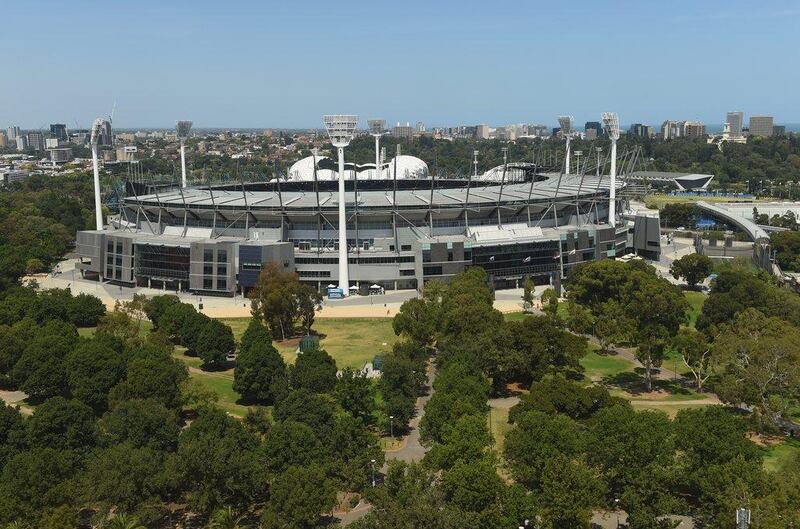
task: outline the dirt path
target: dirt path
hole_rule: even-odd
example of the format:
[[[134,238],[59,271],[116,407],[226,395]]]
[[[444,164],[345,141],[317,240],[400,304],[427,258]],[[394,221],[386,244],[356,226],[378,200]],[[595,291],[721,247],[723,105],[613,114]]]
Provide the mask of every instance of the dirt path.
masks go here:
[[[19,407],[22,414],[27,415],[32,415],[34,410],[22,402],[27,399],[28,395],[21,391],[0,390],[0,400],[13,407]]]

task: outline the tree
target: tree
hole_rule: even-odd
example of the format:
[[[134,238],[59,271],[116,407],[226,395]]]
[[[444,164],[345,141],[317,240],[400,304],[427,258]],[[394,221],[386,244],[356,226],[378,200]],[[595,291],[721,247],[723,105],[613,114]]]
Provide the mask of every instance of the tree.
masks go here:
[[[215,319],[210,319],[205,323],[196,339],[195,347],[195,351],[202,360],[204,366],[214,365],[218,365],[225,361],[227,355],[233,353],[235,349],[235,343],[231,327]]]
[[[373,413],[375,410],[375,388],[372,382],[365,374],[348,367],[343,370],[338,378],[334,391],[335,397],[345,411],[367,423],[373,421]]]
[[[291,371],[291,383],[293,388],[298,389],[306,389],[313,392],[324,393],[331,391],[334,387],[337,379],[336,374],[337,370],[335,361],[325,350],[316,348],[299,354]]]
[[[427,347],[433,342],[438,326],[438,303],[418,298],[413,298],[403,303],[392,321],[393,330],[397,336],[405,336],[421,347]]]
[[[78,529],[78,518],[76,509],[67,505],[63,505],[53,509],[49,510],[44,513],[38,525],[38,529]]]
[[[94,443],[94,416],[91,408],[77,400],[68,400],[61,397],[55,397],[46,401],[38,407],[28,422],[29,437],[31,446],[39,448],[52,448],[64,450],[69,449],[73,450],[90,448]]]
[[[132,300],[128,301],[124,301],[116,300],[114,310],[105,314],[99,322],[97,332],[100,334],[108,334],[119,338],[125,341],[129,341],[139,337],[142,329],[142,322],[146,315],[144,309],[146,302],[145,296],[141,294],[135,294]]]
[[[443,431],[441,443],[436,443],[425,456],[424,463],[436,469],[448,469],[460,462],[472,462],[480,460],[485,454],[487,448],[491,445],[493,438],[487,427],[487,421],[484,414],[465,414],[454,420],[452,424],[446,425]]]
[[[683,361],[694,377],[697,390],[701,393],[704,384],[713,373],[713,365],[711,353],[712,349],[705,334],[692,328],[686,328],[680,330],[678,334],[674,339],[673,348],[680,354]]]
[[[273,475],[278,475],[284,472],[290,467],[295,466],[306,467],[315,463],[319,464],[326,459],[325,450],[316,433],[310,426],[291,420],[276,423],[271,429],[263,447],[267,468]]]
[[[152,322],[154,330],[158,330],[161,318],[171,306],[182,304],[176,295],[157,295],[147,300],[143,307],[143,309],[148,318]]]
[[[146,447],[135,447],[127,442],[94,452],[88,461],[86,472],[81,483],[86,502],[99,503],[106,508],[115,507],[128,511],[136,509],[143,505],[157,503],[167,490],[167,482],[165,474],[166,453]]]
[[[67,376],[63,365],[64,359],[77,342],[77,334],[60,334],[58,327],[62,325],[50,325],[56,322],[51,322],[43,328],[41,333],[30,340],[27,346],[11,372],[11,377],[14,382],[33,399],[42,400],[55,396],[67,394]],[[70,325],[74,332],[74,327]]]
[[[73,297],[70,315],[70,321],[78,327],[89,327],[96,326],[101,318],[106,312],[106,307],[100,299],[90,294],[81,293]]]
[[[559,453],[544,463],[541,476],[541,517],[548,529],[558,529],[566,527],[587,527],[591,516],[592,508],[599,503],[602,497],[604,488],[602,483],[587,466],[578,461],[572,460],[567,456]]]
[[[612,397],[606,388],[595,385],[585,386],[579,383],[568,380],[562,376],[554,376],[535,382],[530,388],[529,393],[521,396],[519,403],[512,407],[509,413],[509,422],[513,423],[526,412],[533,411],[545,413],[549,415],[562,414],[576,421],[586,421],[590,419],[599,411],[612,406],[631,406],[626,399],[619,397]]]
[[[116,403],[126,400],[139,398],[143,399],[152,398],[161,403],[167,408],[176,409],[181,405],[180,385],[188,376],[188,372],[185,366],[179,361],[167,356],[159,358],[148,358],[134,359],[129,363],[125,379],[112,389],[109,395],[109,401],[113,407]]]
[[[594,332],[600,342],[601,350],[607,352],[612,345],[627,341],[631,333],[632,328],[637,324],[634,321],[627,317],[623,308],[620,304],[613,300],[609,300],[601,305],[598,311],[598,315],[595,320],[595,327]]]
[[[237,513],[232,507],[228,506],[214,512],[208,525],[208,529],[250,529],[250,525],[246,523],[246,517]]]
[[[153,399],[135,399],[122,401],[104,415],[97,423],[99,443],[104,446],[109,447],[125,443],[135,448],[145,447],[160,451],[172,451],[177,445],[180,428],[176,412]]]
[[[308,285],[299,283],[295,284],[294,295],[296,298],[297,316],[301,321],[302,328],[307,335],[311,333],[311,329],[314,322],[316,310],[317,311],[322,309],[322,294],[315,289]]]
[[[768,421],[772,422],[784,412],[800,379],[800,329],[776,317],[768,318],[755,309],[747,309],[737,314],[731,323],[722,325],[714,342],[712,355],[716,365],[723,374],[720,382],[715,388],[723,400],[736,405],[744,403],[757,407]]]
[[[254,502],[264,491],[263,463],[258,453],[259,439],[235,419],[218,410],[209,410],[198,417],[180,436],[175,469],[176,484],[182,485],[193,508],[206,513],[227,505],[244,507]]]
[[[505,457],[512,463],[511,471],[516,481],[533,490],[541,490],[546,464],[561,455],[569,459],[575,457],[583,451],[585,440],[577,423],[563,415],[550,416],[540,412],[532,411],[517,417],[515,427],[507,434],[504,446]]]
[[[127,362],[120,343],[107,337],[100,336],[93,339],[83,339],[74,350],[68,354],[64,365],[68,375],[67,379],[70,393],[77,399],[91,407],[96,412],[102,413],[107,407],[107,398],[109,390],[124,378]]]
[[[590,309],[578,304],[571,300],[567,301],[567,327],[573,332],[584,335],[591,334],[594,329],[596,320]]]
[[[6,462],[12,457],[27,446],[27,433],[26,426],[18,409],[10,407],[3,402],[0,406],[0,469],[2,469]]]
[[[258,286],[254,289],[251,295],[251,311],[254,318],[258,319],[268,326],[273,335],[278,335],[283,340],[293,333],[293,324],[298,312],[297,300],[295,294],[299,279],[296,273],[282,271],[278,263],[266,263],[260,274]]]
[[[542,293],[541,297],[542,307],[544,312],[552,317],[556,317],[558,308],[559,298],[554,289],[548,288]]]
[[[476,461],[459,461],[449,471],[444,474],[442,481],[442,490],[447,500],[459,508],[470,512],[481,512],[499,500],[504,491],[504,484],[502,478],[498,475],[492,460],[488,459],[481,459]]]
[[[533,282],[529,276],[526,276],[523,283],[523,307],[526,312],[531,310],[533,306],[534,300],[534,286]]]
[[[251,318],[245,331],[242,335],[240,340],[239,349],[240,353],[246,351],[255,344],[258,343],[272,344],[272,337],[267,327],[259,320],[255,318]]]
[[[234,374],[233,389],[247,402],[271,404],[275,401],[275,386],[277,381],[287,376],[285,362],[273,345],[267,333],[264,339],[245,342],[243,337],[243,346],[237,358]],[[249,346],[244,348],[246,342]]]
[[[306,389],[298,389],[291,392],[274,407],[273,414],[274,419],[280,422],[289,420],[299,422],[311,427],[320,440],[326,440],[330,438],[334,425],[335,406],[333,400],[329,395],[314,393]]]
[[[273,527],[281,529],[310,529],[317,526],[321,514],[330,511],[336,504],[336,488],[326,476],[322,469],[316,466],[310,467],[291,467],[284,473],[277,476],[270,489],[270,498],[265,506],[262,518],[262,524],[267,527]]]
[[[219,399],[219,394],[198,379],[189,377],[180,384],[180,398],[182,407],[201,412],[206,411],[214,407]]]
[[[192,305],[184,303],[176,303],[174,304],[166,303],[163,313],[158,320],[158,329],[169,336],[173,343],[180,342],[181,336],[181,332],[185,322],[192,314],[196,314],[196,310]]]
[[[670,268],[670,273],[675,279],[684,278],[690,288],[695,288],[697,284],[710,275],[713,270],[713,263],[710,257],[700,254],[695,253],[685,255],[673,262]]]

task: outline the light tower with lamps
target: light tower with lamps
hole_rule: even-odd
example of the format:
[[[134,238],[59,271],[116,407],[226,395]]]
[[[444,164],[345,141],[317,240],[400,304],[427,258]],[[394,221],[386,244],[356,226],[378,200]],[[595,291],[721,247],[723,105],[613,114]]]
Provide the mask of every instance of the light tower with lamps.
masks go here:
[[[605,112],[601,115],[604,126],[611,141],[610,164],[610,187],[609,210],[609,222],[613,228],[616,226],[616,166],[617,141],[620,137],[619,122],[617,114],[613,112]]]
[[[376,179],[380,179],[382,175],[381,159],[380,154],[380,137],[384,134],[385,124],[385,120],[374,119],[368,121],[370,133],[375,139],[375,158],[376,170],[374,178]]]
[[[176,129],[177,135],[180,141],[181,162],[182,178],[182,188],[187,188],[187,181],[185,157],[185,142],[189,135],[193,122],[186,120],[180,120],[176,122]]]
[[[478,165],[478,157],[479,151],[474,149],[473,154],[473,158],[474,172],[473,177],[477,177]]]
[[[570,174],[571,141],[571,139],[573,132],[572,128],[574,120],[572,116],[559,116],[558,120],[561,130],[562,135],[566,140],[565,174]]]
[[[91,131],[90,139],[93,167],[96,228],[98,230],[103,230],[103,222],[101,202],[100,191],[99,170],[98,151],[98,146],[100,139],[108,125],[108,121],[102,118],[98,118],[94,120]]]
[[[358,122],[358,115],[327,115],[323,117],[323,121],[333,146],[337,148],[338,160],[338,209],[339,231],[339,287],[342,291],[342,295],[347,296],[349,292],[347,234],[346,221],[345,196],[344,149],[351,142],[355,128]]]

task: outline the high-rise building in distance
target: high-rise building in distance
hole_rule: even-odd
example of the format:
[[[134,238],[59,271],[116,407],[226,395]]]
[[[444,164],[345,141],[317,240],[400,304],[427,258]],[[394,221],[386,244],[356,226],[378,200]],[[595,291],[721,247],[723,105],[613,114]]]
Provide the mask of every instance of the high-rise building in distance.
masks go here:
[[[40,132],[30,132],[27,136],[27,140],[28,146],[32,148],[37,151],[41,151],[45,150],[45,141],[44,134]]]
[[[23,135],[19,134],[20,135],[17,135],[15,139],[16,143],[16,147],[18,151],[24,151],[28,148],[28,144],[27,137]]]
[[[20,136],[20,128],[17,126],[10,126],[7,130],[9,140],[16,140],[17,137]]]
[[[629,134],[633,136],[644,137],[649,137],[651,132],[650,126],[639,123],[635,123],[630,126]]]
[[[476,126],[476,130],[475,135],[477,139],[488,139],[489,137],[489,127],[484,124],[480,124]]]
[[[703,122],[695,121],[687,121],[683,123],[683,131],[682,136],[690,138],[698,138],[706,136],[705,124]]]
[[[68,138],[67,133],[66,124],[50,124],[50,132],[53,137],[60,141],[67,141]]]
[[[0,148],[4,148],[8,146],[7,136],[5,131],[0,131]]]
[[[398,122],[393,130],[393,136],[399,138],[413,138],[414,129],[410,126],[410,122],[403,126]]]
[[[743,119],[743,112],[739,111],[733,111],[727,113],[726,117],[726,121],[729,125],[729,135],[732,137],[737,137],[742,135]]]
[[[751,116],[749,119],[749,135],[759,137],[771,137],[773,134],[773,116]]]
[[[595,131],[594,138],[603,136],[603,128],[601,123],[596,121],[591,121],[585,123],[584,129],[588,137],[588,131],[593,128]]]
[[[785,125],[774,125],[773,128],[773,136],[783,136],[786,134],[786,130]]]

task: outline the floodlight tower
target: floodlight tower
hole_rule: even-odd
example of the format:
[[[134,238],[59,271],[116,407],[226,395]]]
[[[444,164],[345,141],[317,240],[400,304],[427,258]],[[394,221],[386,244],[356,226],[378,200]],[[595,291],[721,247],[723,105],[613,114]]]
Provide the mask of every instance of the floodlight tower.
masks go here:
[[[616,163],[617,141],[620,135],[619,126],[619,122],[617,114],[612,112],[604,112],[602,115],[603,124],[611,141],[610,166],[610,187],[609,210],[609,222],[613,228],[616,224],[615,214],[616,188]]]
[[[189,135],[189,132],[194,122],[185,120],[180,120],[176,122],[176,127],[177,135],[180,141],[181,157],[182,181],[182,188],[187,188],[187,181],[185,157],[185,142]]]
[[[345,296],[349,294],[348,255],[346,225],[345,197],[344,148],[348,146],[353,137],[353,133],[358,122],[358,116],[352,115],[328,115],[323,117],[323,121],[333,146],[337,148],[338,158],[338,197],[339,203],[338,208],[339,230],[339,287]]]
[[[478,164],[478,157],[479,151],[474,149],[473,154],[473,158],[474,172],[473,177],[477,178]]]
[[[91,131],[90,139],[93,167],[96,228],[98,230],[103,230],[103,222],[100,192],[99,170],[98,151],[98,146],[101,136],[107,128],[108,121],[98,117],[93,123]]]
[[[566,140],[565,174],[570,174],[571,141],[571,138],[573,133],[572,126],[574,120],[572,116],[559,116],[558,120],[561,130],[562,135]]]
[[[382,175],[382,171],[380,155],[380,136],[384,134],[385,126],[385,120],[374,119],[372,120],[368,120],[368,123],[371,135],[373,135],[375,139],[375,157],[376,169],[375,178],[380,179]]]

